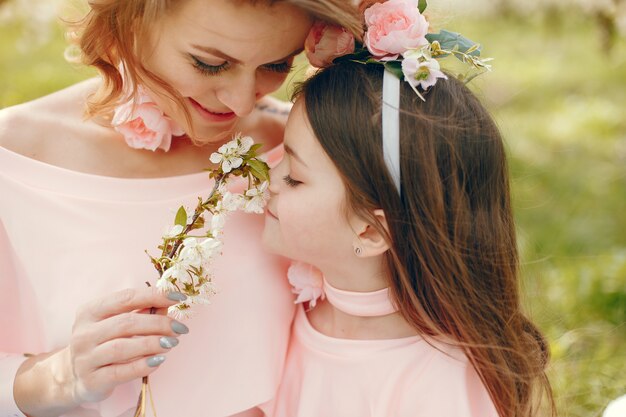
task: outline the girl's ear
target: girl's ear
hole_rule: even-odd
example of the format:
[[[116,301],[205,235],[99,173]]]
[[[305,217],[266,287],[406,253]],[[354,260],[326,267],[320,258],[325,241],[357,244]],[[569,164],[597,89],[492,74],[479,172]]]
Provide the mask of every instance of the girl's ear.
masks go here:
[[[390,247],[383,234],[379,232],[375,226],[362,219],[355,217],[352,225],[355,232],[355,237],[353,242],[353,246],[356,256],[363,257],[370,257],[380,255],[387,251]],[[388,227],[385,215],[382,209],[378,209],[373,212],[374,216],[388,233]]]

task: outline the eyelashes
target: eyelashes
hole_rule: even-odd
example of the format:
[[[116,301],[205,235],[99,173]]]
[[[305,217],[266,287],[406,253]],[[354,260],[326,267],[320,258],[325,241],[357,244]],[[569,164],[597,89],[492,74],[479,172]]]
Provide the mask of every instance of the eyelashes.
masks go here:
[[[285,61],[285,62],[273,64],[268,64],[262,67],[270,71],[280,73],[288,73],[292,70],[293,66],[294,65],[290,62]]]
[[[207,64],[200,60],[196,57],[192,55],[193,64],[195,68],[205,75],[217,75],[222,72],[226,70],[230,67],[230,64],[227,62],[217,66]]]
[[[295,187],[300,184],[301,184],[301,182],[293,179],[290,175],[285,175],[283,178],[283,180],[287,186],[294,187]]]
[[[229,62],[225,62],[219,65],[211,65],[207,64],[191,54],[193,65],[201,74],[209,76],[219,75],[221,73],[231,68],[231,64]],[[270,72],[281,73],[289,73],[293,67],[291,60],[283,62],[272,64],[267,64],[261,67],[262,69]]]

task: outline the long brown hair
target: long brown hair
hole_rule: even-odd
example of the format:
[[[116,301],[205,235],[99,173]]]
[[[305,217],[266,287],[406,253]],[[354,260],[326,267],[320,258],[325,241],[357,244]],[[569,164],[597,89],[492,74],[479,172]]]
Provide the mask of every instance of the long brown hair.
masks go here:
[[[347,190],[347,202],[350,209],[377,225],[372,211],[383,208],[389,229],[377,226],[391,244],[386,259],[391,291],[401,313],[421,334],[446,339],[463,350],[480,376],[501,417],[527,417],[535,415],[543,394],[547,393],[550,411],[554,416],[554,405],[545,369],[549,356],[547,343],[540,332],[522,311],[518,286],[518,257],[504,146],[499,131],[489,114],[465,85],[452,77],[440,81],[425,94],[426,102],[421,101],[406,82],[401,82],[401,197],[396,190],[383,160],[381,118],[382,66],[342,62],[321,71],[301,85],[296,94],[302,95],[310,124],[321,145],[337,167]]]
[[[69,24],[71,30],[70,37],[81,52],[78,60],[83,64],[97,68],[102,77],[103,82],[98,90],[90,99],[86,113],[88,117],[109,115],[115,106],[137,94],[136,85],[147,83],[160,89],[183,108],[183,100],[177,92],[155,74],[150,72],[142,65],[137,46],[146,40],[150,29],[167,13],[173,12],[185,2],[184,0],[88,0],[89,10],[82,20]],[[358,39],[362,34],[362,28],[357,10],[349,1],[343,0],[236,0],[242,3],[260,4],[270,6],[275,3],[283,3],[292,5],[308,13],[314,18],[345,27],[352,31]],[[133,89],[124,88],[123,79],[127,80],[127,86],[132,85]],[[120,63],[123,63],[124,75],[120,73]]]

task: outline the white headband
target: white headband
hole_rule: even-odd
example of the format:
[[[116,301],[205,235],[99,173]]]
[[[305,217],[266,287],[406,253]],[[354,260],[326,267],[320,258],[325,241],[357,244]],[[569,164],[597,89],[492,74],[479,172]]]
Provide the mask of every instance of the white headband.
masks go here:
[[[399,194],[401,195],[400,156],[400,125],[399,118],[400,96],[400,79],[385,68],[383,79],[382,106],[382,138],[384,159]]]

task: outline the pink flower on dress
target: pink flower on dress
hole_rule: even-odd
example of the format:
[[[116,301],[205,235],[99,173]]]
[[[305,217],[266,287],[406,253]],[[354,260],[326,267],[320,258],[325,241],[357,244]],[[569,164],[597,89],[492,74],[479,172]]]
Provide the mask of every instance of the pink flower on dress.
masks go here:
[[[292,292],[297,295],[296,304],[298,303],[309,302],[309,308],[315,307],[318,298],[324,299],[323,286],[323,275],[318,269],[308,264],[300,262],[293,262],[289,268],[287,274],[289,282],[293,287]]]
[[[355,46],[354,36],[344,28],[336,25],[331,25],[318,21],[312,27],[305,41],[305,49],[307,57],[311,65],[320,68],[330,65],[335,58],[354,52]]]
[[[377,3],[365,10],[364,15],[367,28],[364,38],[364,42],[371,54],[378,59],[383,61],[396,60],[399,55],[410,49],[417,49],[428,44],[426,37],[429,26],[428,22],[418,9],[418,0],[389,0],[383,3]]]
[[[170,148],[172,136],[180,136],[185,133],[175,122],[163,113],[152,99],[148,95],[143,88],[139,88],[137,101],[132,100],[115,108],[112,125],[115,130],[121,133],[130,147],[138,149],[148,149],[154,151],[160,148],[167,152]]]

